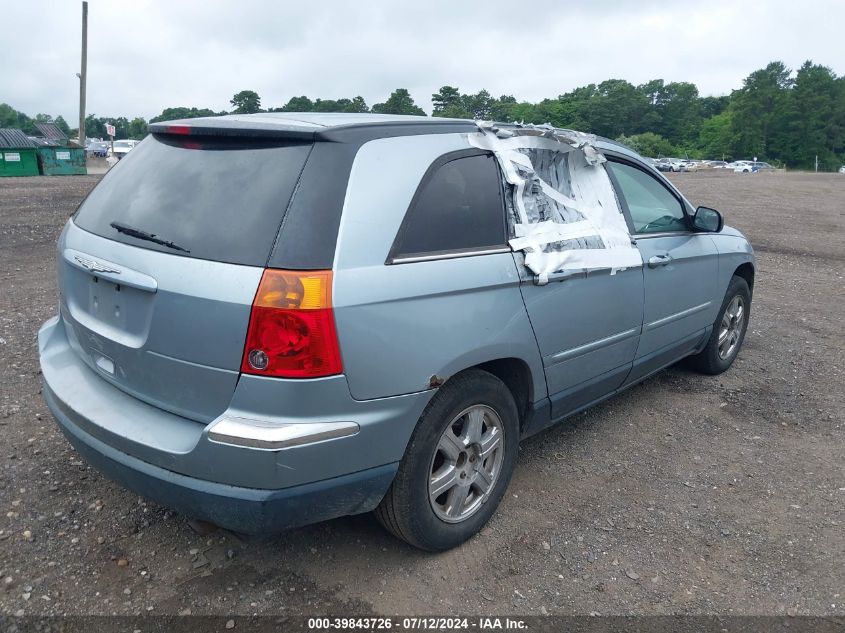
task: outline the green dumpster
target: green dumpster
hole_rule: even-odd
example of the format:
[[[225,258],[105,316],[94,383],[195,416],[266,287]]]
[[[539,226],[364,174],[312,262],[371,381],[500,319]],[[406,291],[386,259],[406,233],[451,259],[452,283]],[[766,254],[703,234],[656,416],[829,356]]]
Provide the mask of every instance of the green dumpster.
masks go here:
[[[43,175],[83,175],[87,174],[86,165],[86,150],[75,143],[70,142],[64,133],[52,122],[36,122],[36,127],[43,133],[43,138],[37,138],[33,139],[37,146],[37,157],[40,170]]]
[[[84,149],[77,147],[73,147],[68,144],[66,147],[43,145],[36,149],[40,172],[44,175],[83,175],[87,174],[86,165],[86,154]]]
[[[39,174],[35,143],[30,140],[22,131],[14,129],[0,129],[0,177],[15,176],[35,176]]]

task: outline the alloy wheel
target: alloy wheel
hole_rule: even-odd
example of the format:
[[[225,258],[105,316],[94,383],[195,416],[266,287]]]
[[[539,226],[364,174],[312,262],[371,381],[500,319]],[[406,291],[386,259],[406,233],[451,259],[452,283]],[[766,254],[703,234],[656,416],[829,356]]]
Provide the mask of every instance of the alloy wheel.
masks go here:
[[[745,316],[745,312],[744,299],[739,295],[735,295],[724,312],[720,325],[720,329],[718,341],[718,349],[719,355],[722,360],[726,360],[732,356],[737,350],[742,332]]]
[[[472,405],[457,415],[446,428],[441,436],[431,462],[428,489],[430,503],[437,517],[448,523],[457,523],[467,519],[480,509],[489,497],[495,486],[500,473],[504,454],[504,425],[496,411],[485,405]]]

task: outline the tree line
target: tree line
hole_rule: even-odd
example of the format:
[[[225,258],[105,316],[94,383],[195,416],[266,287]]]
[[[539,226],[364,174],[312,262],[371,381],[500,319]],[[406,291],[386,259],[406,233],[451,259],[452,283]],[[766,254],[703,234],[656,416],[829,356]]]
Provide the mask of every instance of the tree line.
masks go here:
[[[636,86],[625,80],[611,79],[536,102],[518,101],[513,95],[492,96],[486,89],[473,94],[462,93],[458,87],[444,86],[431,96],[432,114],[436,116],[544,124],[590,132],[625,143],[646,156],[684,156],[693,158],[736,159],[753,157],[794,167],[812,168],[816,160],[832,169],[845,161],[845,77],[839,77],[828,67],[807,61],[796,72],[777,61],[751,73],[741,87],[724,96],[701,96],[695,84],[657,79]],[[362,97],[326,99],[295,96],[282,106],[263,109],[260,96],[253,90],[244,90],[231,97],[232,111],[216,112],[207,108],[169,107],[149,122],[235,113],[279,112],[334,112],[426,115],[405,88],[395,89],[385,101],[368,106]],[[116,125],[116,138],[143,138],[148,122],[141,118],[89,116],[85,119],[88,137],[105,137],[105,123]],[[34,120],[4,104],[0,104],[0,127],[19,127],[29,133],[37,120],[52,120],[49,115],[37,114]],[[75,133],[60,116],[54,121],[69,134]]]

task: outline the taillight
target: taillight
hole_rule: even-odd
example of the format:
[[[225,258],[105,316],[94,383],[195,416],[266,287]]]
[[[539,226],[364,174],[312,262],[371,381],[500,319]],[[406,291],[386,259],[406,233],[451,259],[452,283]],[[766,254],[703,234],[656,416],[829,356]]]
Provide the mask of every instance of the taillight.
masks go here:
[[[241,371],[250,374],[291,378],[313,378],[342,373],[342,365],[331,303],[332,271],[290,271],[265,269],[252,308]]]

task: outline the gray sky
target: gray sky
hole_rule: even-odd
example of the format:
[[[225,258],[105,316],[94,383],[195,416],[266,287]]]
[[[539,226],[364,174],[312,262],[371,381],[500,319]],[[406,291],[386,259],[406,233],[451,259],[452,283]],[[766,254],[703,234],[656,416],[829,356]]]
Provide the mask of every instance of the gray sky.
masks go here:
[[[495,96],[512,93],[518,100],[535,101],[609,78],[622,78],[636,84],[655,78],[696,83],[702,94],[728,94],[752,71],[778,58],[794,69],[807,59],[830,66],[838,75],[845,73],[842,27],[845,22],[845,3],[840,0],[619,0],[572,2],[537,0],[529,2],[490,0],[484,3],[428,0],[406,8],[400,1],[368,0],[360,2],[220,0],[89,0],[88,112],[101,116],[154,116],[170,105],[230,109],[229,98],[243,88],[258,91],[264,107],[281,106],[294,95],[327,98],[363,96],[369,105],[385,100],[392,88],[407,87],[419,105],[430,112],[430,94],[446,83],[469,93],[485,88]],[[28,114],[45,113],[64,116],[73,127],[78,117],[78,83],[81,3],[77,0],[31,0],[4,3],[2,49],[0,60],[0,100]]]

